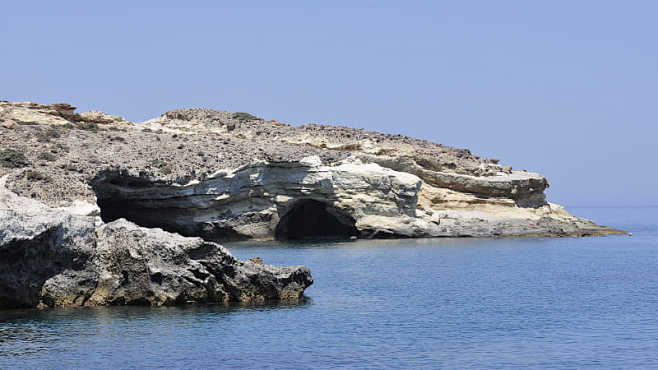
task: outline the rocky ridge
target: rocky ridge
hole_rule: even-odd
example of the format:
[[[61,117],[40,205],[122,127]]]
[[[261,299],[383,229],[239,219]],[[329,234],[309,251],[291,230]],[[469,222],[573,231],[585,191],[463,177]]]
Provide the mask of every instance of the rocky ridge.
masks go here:
[[[44,275],[24,267],[21,273],[36,274],[22,299],[22,305],[76,305],[145,303],[170,304],[186,301],[258,301],[299,297],[311,281],[309,270],[278,268],[235,259],[215,241],[254,239],[534,236],[586,236],[621,232],[569,214],[563,207],[546,202],[544,191],[550,185],[543,176],[499,164],[498,160],[478,157],[465,149],[457,149],[423,140],[338,126],[312,124],[297,126],[261,119],[248,114],[196,108],[173,110],[140,124],[100,112],[77,113],[70,104],[0,103],[0,174],[5,184],[5,202],[0,204],[0,252],[15,256],[11,266],[0,263],[0,305],[23,287],[14,279],[16,262],[22,258],[31,263],[48,263],[42,257],[26,255],[19,258],[21,248],[52,248],[41,253],[60,266]],[[152,266],[145,270],[116,268],[120,266]],[[157,280],[168,285],[156,288]],[[21,208],[37,210],[26,214]]]
[[[197,108],[172,110],[144,123],[135,123],[99,112],[76,114],[73,107],[63,104],[47,105],[0,102],[0,149],[15,149],[25,156],[26,165],[17,167],[0,166],[0,175],[8,175],[8,188],[20,195],[37,199],[52,207],[67,207],[78,201],[99,204],[104,221],[125,217],[143,226],[155,227],[212,240],[277,237],[277,230],[312,226],[280,224],[304,217],[335,221],[343,226],[341,236],[374,237],[508,236],[536,235],[553,236],[601,235],[619,232],[570,215],[562,207],[546,202],[544,191],[550,184],[543,176],[499,164],[497,159],[481,158],[464,149],[457,149],[423,140],[344,127],[311,124],[299,126],[264,120],[245,113],[234,113]]]

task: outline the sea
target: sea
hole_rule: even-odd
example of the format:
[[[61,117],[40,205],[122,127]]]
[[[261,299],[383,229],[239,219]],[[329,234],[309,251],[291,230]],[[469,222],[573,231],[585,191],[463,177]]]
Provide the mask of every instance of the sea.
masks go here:
[[[382,240],[363,240],[344,242],[246,242],[226,244],[234,255],[241,258],[259,256],[268,264],[310,266],[315,281],[300,304],[248,306],[123,307],[0,311],[0,368],[40,369],[105,368],[139,369],[146,368],[336,369],[441,368],[451,369],[516,368],[578,369],[658,368],[658,207],[616,208],[569,208],[572,213],[633,234],[579,238],[470,238]]]

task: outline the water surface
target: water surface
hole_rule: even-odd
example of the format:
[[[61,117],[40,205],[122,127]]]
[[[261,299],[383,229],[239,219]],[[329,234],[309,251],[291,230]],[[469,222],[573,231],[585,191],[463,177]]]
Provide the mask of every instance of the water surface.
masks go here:
[[[128,307],[51,310],[16,310],[0,312],[0,368],[134,368],[153,367],[212,368],[407,368],[411,367],[478,368],[511,368],[515,367],[580,368],[658,367],[658,208],[591,208],[570,210],[576,214],[633,232],[633,236],[612,236],[601,238],[442,239],[367,241],[332,243],[239,243],[227,245],[241,259],[260,255],[268,264],[304,264],[311,268],[315,281],[302,304],[228,308],[219,306],[158,308]]]

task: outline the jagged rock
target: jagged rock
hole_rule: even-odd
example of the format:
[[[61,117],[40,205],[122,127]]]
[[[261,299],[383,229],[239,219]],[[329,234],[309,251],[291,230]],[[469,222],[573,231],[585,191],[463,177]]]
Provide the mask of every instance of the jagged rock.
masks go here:
[[[188,238],[156,229],[145,229],[125,220],[121,219],[101,226],[97,230],[98,239],[96,264],[99,268],[99,282],[86,304],[123,304],[146,303],[153,305],[165,305],[189,302],[221,302],[261,303],[266,301],[299,299],[305,288],[312,283],[309,270],[304,267],[278,267],[234,259],[226,249],[216,243],[206,242],[199,238]]]
[[[146,229],[122,219],[97,227],[95,217],[72,214],[62,209],[53,209],[33,200],[18,196],[4,188],[5,177],[0,182],[0,308],[81,306],[133,304],[166,305],[195,302],[224,303],[258,303],[275,300],[295,301],[301,297],[305,288],[313,283],[310,272],[307,267],[277,267],[256,262],[237,260],[221,245],[196,238],[187,238],[158,229]]]

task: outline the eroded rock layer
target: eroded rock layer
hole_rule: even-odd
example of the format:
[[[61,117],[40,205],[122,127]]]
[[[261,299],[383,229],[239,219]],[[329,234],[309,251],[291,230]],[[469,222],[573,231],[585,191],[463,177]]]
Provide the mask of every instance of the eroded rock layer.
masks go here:
[[[3,153],[0,175],[8,175],[7,186],[15,193],[41,201],[52,207],[99,206],[104,222],[125,218],[145,227],[157,227],[188,236],[199,236],[209,240],[256,238],[495,236],[543,235],[552,236],[600,235],[619,232],[570,215],[562,207],[546,202],[544,192],[549,182],[540,174],[514,170],[495,159],[481,158],[464,149],[457,149],[426,141],[344,127],[316,125],[293,126],[280,122],[263,120],[248,114],[201,109],[178,109],[139,125],[101,112],[75,113],[75,108],[66,104],[48,105],[0,102],[0,149]]]

